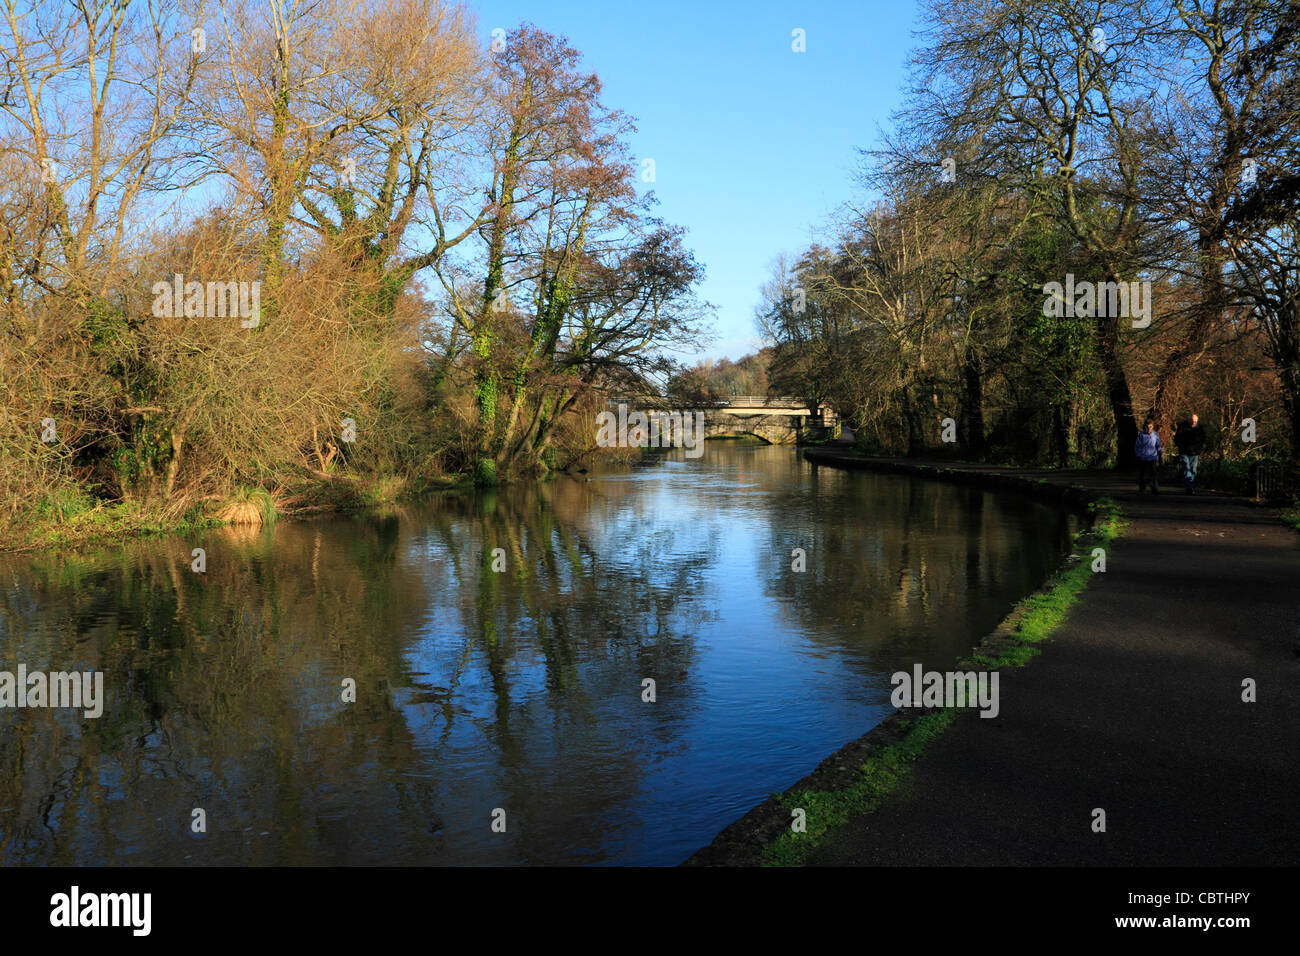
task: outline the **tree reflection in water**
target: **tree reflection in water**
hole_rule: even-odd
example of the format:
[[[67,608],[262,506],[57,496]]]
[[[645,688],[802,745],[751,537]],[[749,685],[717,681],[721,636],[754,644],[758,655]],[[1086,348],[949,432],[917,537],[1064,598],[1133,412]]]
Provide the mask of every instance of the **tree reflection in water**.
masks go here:
[[[102,670],[107,698],[102,718],[86,721],[79,711],[0,710],[0,860],[5,864],[334,864],[678,862],[768,792],[786,786],[888,712],[888,672],[918,660],[939,668],[960,654],[1049,572],[1069,536],[1067,517],[1042,505],[956,486],[814,469],[787,449],[711,446],[703,460],[673,452],[641,468],[472,496],[447,496],[379,513],[277,524],[257,533],[216,530],[196,539],[141,540],[111,553],[0,558],[0,669]],[[206,573],[190,570],[190,548],[207,549]],[[806,573],[789,570],[795,546],[809,553]],[[190,832],[193,809],[206,810],[207,833]],[[645,676],[657,681],[657,702],[641,701]],[[507,832],[491,832],[491,813],[506,809]],[[356,680],[356,703],[341,700],[343,679]],[[506,567],[491,570],[498,547]]]

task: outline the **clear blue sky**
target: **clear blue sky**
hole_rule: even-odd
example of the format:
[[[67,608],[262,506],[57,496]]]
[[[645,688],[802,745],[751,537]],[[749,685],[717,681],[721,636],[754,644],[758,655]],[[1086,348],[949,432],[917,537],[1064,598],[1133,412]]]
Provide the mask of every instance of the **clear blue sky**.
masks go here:
[[[688,229],[687,243],[708,272],[701,296],[717,306],[717,342],[702,355],[737,358],[757,348],[753,314],[774,256],[804,248],[837,205],[853,196],[858,147],[872,147],[899,101],[917,13],[914,0],[810,0],[806,2],[718,2],[554,0],[469,0],[487,44],[494,27],[509,30],[525,19],[552,33],[565,35],[604,84],[604,103],[635,116],[639,128],[631,144],[636,157],[655,159],[657,214]],[[791,52],[793,29],[805,30],[806,53]]]

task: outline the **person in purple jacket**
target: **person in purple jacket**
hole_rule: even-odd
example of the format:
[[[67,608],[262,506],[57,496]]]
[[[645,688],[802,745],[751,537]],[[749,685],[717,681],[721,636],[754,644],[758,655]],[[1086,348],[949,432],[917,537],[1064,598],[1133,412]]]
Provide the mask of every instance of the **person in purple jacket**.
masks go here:
[[[1157,468],[1162,459],[1162,450],[1160,437],[1155,430],[1155,421],[1149,418],[1145,422],[1145,430],[1139,434],[1135,443],[1135,453],[1138,460],[1138,473],[1139,495],[1145,490],[1146,481],[1149,475],[1153,495],[1159,495]]]

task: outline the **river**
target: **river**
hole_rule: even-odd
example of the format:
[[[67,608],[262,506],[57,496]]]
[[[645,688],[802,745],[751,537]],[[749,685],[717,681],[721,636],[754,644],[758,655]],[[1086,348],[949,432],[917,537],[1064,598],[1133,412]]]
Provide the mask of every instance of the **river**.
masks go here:
[[[711,441],[698,460],[674,451],[633,466],[475,495],[446,495],[374,513],[280,522],[261,532],[219,529],[189,538],[159,538],[85,555],[0,556],[0,671],[102,671],[102,713],[33,707],[0,709],[0,863],[18,864],[677,864],[769,794],[789,786],[889,714],[890,674],[916,664],[942,671],[964,654],[1057,565],[1078,520],[1057,508],[1012,494],[912,478],[817,468],[788,448]],[[193,571],[194,548],[204,549],[206,568]]]

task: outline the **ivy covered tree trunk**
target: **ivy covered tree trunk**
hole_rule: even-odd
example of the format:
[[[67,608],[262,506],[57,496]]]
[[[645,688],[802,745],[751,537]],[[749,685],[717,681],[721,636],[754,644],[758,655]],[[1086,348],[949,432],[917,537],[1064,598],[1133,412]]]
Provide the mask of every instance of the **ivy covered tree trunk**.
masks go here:
[[[530,440],[535,433],[533,425],[516,439],[521,414],[528,394],[528,371],[537,358],[545,360],[552,357],[558,340],[560,328],[572,297],[574,284],[571,267],[567,267],[564,275],[552,275],[548,281],[540,310],[532,330],[528,349],[516,366],[512,400],[508,418],[503,430],[497,465],[511,469],[518,461],[529,467],[536,464],[542,449]],[[585,213],[579,230],[573,255],[580,255],[585,237]],[[534,421],[545,414],[545,409],[540,409]]]
[[[479,361],[475,377],[474,392],[479,415],[475,480],[477,484],[488,486],[498,484],[497,461],[501,446],[498,424],[499,377],[494,364],[494,315],[503,311],[499,299],[505,288],[505,243],[512,213],[522,135],[517,120],[505,149],[495,213],[491,221],[487,254],[487,273],[485,277],[480,314],[472,335],[472,349]]]
[[[484,319],[475,330],[473,340],[473,351],[480,361],[476,372],[474,390],[479,417],[477,446],[479,458],[476,466],[475,479],[476,483],[489,486],[498,483],[494,450],[496,429],[498,388],[497,376],[491,364],[492,337]]]
[[[267,211],[266,233],[263,245],[263,298],[260,321],[273,320],[277,315],[277,302],[283,281],[283,269],[286,226],[294,200],[296,177],[287,153],[287,131],[290,119],[289,68],[284,40],[280,39],[276,47],[276,91],[272,104],[271,140],[269,146],[270,207]]]

